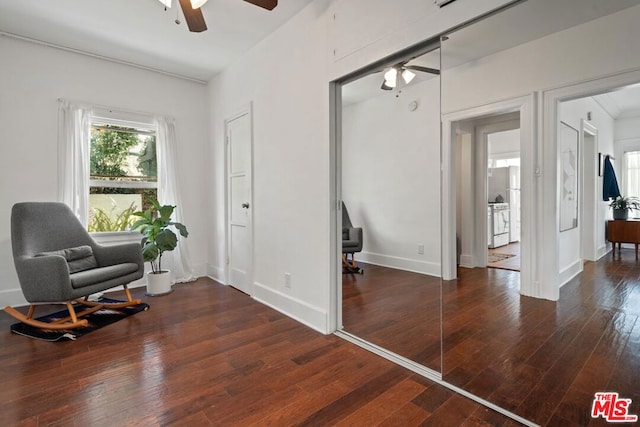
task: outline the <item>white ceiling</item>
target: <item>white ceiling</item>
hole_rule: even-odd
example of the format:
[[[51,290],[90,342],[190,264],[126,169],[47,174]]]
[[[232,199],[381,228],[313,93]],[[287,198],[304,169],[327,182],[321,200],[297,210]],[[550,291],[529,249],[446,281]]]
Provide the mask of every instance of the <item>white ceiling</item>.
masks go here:
[[[0,32],[35,40],[62,47],[154,69],[200,81],[207,81],[308,5],[313,0],[281,0],[274,10],[268,11],[240,0],[210,0],[201,8],[209,30],[202,33],[190,33],[180,11],[180,26],[174,23],[179,6],[175,0],[172,8],[165,11],[163,5],[156,0],[0,0]]]

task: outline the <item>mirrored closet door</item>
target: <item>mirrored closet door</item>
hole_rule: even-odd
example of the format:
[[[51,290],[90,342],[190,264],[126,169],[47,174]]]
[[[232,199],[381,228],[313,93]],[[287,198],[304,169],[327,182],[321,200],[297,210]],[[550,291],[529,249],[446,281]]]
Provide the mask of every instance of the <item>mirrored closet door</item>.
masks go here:
[[[440,232],[440,52],[436,45],[379,67],[341,86],[341,129],[339,153],[341,168],[341,182],[343,249],[348,264],[343,264],[342,285],[342,319],[343,331],[379,348],[439,373],[441,364]]]
[[[621,354],[631,351],[621,343],[634,335],[628,327],[629,312],[610,299],[620,284],[620,278],[607,273],[606,264],[586,263],[607,252],[604,240],[607,209],[601,198],[602,178],[597,176],[597,152],[613,153],[615,119],[603,109],[603,81],[640,65],[640,60],[631,65],[625,54],[614,54],[621,40],[634,40],[632,20],[640,16],[638,2],[595,0],[528,0],[452,33],[442,38],[443,203],[447,204],[443,216],[443,380],[539,425],[588,425],[594,393],[601,388],[621,388],[632,397],[640,394],[613,366],[607,373],[595,371],[605,364],[615,364]],[[488,127],[511,132],[510,138],[519,146],[518,200],[507,197],[511,188],[505,185],[499,201],[492,192],[489,174],[496,171],[487,138],[481,137]],[[520,210],[518,233],[520,271],[490,267],[487,261],[487,247],[509,256],[510,237],[500,241],[492,237],[491,211],[497,204],[505,211]],[[571,126],[571,145],[564,144],[562,136],[566,126]],[[510,235],[509,216],[504,214],[501,232]],[[564,220],[563,205],[570,202],[570,216]]]

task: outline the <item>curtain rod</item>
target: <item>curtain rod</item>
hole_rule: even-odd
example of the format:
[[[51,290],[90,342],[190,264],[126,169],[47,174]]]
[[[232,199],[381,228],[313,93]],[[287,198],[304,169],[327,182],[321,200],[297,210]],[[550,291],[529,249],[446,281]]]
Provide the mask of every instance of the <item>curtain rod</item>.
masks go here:
[[[78,100],[63,98],[57,98],[57,103],[68,102],[83,105],[112,112],[131,114],[146,116],[151,118],[156,117],[163,117],[169,120],[174,120],[176,119],[172,116],[164,114],[150,112],[125,109],[118,107],[109,106],[100,104]]]

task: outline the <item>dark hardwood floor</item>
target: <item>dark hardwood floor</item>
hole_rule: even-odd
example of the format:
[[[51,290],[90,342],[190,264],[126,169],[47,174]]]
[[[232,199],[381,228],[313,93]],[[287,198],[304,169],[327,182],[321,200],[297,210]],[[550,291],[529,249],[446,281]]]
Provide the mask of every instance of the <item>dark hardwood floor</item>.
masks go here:
[[[519,273],[505,270],[489,269],[460,270],[460,279],[443,283],[443,379],[536,423],[544,425],[580,426],[606,424],[603,419],[591,420],[590,413],[595,391],[616,391],[633,402],[632,413],[640,412],[640,268],[632,250],[618,259],[613,260],[610,255],[597,262],[586,262],[583,273],[561,288],[559,301],[555,302],[520,296],[518,292]]]
[[[498,269],[459,269],[459,280],[443,282],[442,291],[443,326],[442,365],[443,379],[540,425],[582,426],[607,424],[603,419],[591,420],[590,413],[595,391],[616,391],[622,397],[632,399],[631,413],[640,415],[640,262],[636,261],[633,250],[623,250],[620,258],[612,259],[611,254],[596,262],[586,262],[583,273],[561,288],[560,300],[556,302],[521,296],[519,292],[519,272]],[[345,329],[368,340],[419,361],[420,347],[433,350],[434,339],[425,328],[433,327],[433,319],[426,317],[425,312],[434,312],[432,303],[439,300],[436,295],[430,302],[421,276],[392,269],[366,266],[364,276],[343,277]],[[408,339],[413,331],[413,340]]]
[[[396,426],[429,425],[439,426],[516,425],[503,416],[333,335],[324,336],[228,287],[222,286],[208,279],[201,279],[194,283],[178,285],[172,294],[154,298],[143,296],[143,289],[135,289],[133,293],[151,304],[150,310],[127,318],[71,342],[53,343],[38,341],[9,333],[9,325],[15,321],[5,314],[0,314],[0,380],[0,426],[142,426],[287,425]]]

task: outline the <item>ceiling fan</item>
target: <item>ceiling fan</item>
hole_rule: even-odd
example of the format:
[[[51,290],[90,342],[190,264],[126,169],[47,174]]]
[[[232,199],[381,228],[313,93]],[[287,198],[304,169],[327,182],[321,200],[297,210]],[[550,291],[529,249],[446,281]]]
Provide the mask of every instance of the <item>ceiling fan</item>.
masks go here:
[[[202,32],[208,30],[202,12],[200,8],[208,1],[206,0],[179,0],[180,5],[188,27],[190,32]],[[243,0],[245,1],[268,10],[272,10],[277,6],[278,2],[277,0]],[[158,0],[167,7],[170,8],[173,0]],[[175,23],[180,23],[177,19]]]
[[[398,86],[398,78],[400,76],[405,85],[410,83],[416,75],[413,71],[423,72],[432,74],[439,75],[440,71],[436,69],[417,65],[407,65],[405,61],[390,68],[384,72],[384,79],[381,88],[383,90],[392,90]]]

